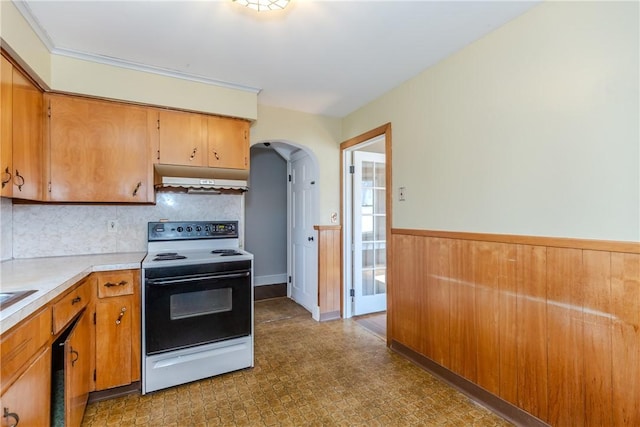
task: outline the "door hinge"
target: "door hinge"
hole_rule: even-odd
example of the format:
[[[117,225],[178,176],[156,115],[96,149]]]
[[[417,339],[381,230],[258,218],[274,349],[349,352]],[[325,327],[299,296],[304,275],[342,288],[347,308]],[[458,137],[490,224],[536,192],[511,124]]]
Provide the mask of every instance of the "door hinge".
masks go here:
[[[157,119],[157,129],[160,129],[160,121],[161,120]]]
[[[355,297],[355,289],[350,289],[349,292],[349,296],[351,297]]]
[[[160,160],[160,150],[157,150],[157,160]]]
[[[350,165],[349,168],[349,172],[350,174],[354,174],[355,172],[355,167],[354,165]]]
[[[51,118],[51,105],[49,101],[49,104],[47,108],[47,114],[48,118]]]
[[[292,182],[292,176],[290,173],[288,176],[288,181],[291,182]]]
[[[288,276],[288,282],[291,283],[292,283],[292,276]]]

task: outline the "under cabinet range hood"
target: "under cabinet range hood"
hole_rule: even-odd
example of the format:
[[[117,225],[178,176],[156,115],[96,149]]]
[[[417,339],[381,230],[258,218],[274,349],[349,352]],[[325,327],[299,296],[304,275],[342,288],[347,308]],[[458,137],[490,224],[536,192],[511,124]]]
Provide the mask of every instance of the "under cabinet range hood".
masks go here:
[[[156,164],[154,167],[154,185],[156,189],[169,188],[173,188],[186,189],[188,193],[213,194],[229,192],[243,192],[248,190],[248,184],[247,179],[249,174],[249,170],[182,166],[174,165],[164,165]]]

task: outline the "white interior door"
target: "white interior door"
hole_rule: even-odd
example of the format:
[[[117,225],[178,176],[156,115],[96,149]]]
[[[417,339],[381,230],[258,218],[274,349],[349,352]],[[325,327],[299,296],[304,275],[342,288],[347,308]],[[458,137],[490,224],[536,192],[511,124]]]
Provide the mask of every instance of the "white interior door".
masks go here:
[[[385,176],[385,154],[358,151],[354,151],[353,208],[353,287],[354,291],[353,306],[353,315],[359,315],[386,310],[386,216],[385,203],[386,199]]]
[[[313,228],[313,212],[315,212],[313,192],[315,184],[314,170],[311,159],[307,154],[292,157],[291,166],[291,204],[293,212],[291,214],[292,246],[292,273],[291,298],[311,312],[317,311],[317,250],[315,232]]]

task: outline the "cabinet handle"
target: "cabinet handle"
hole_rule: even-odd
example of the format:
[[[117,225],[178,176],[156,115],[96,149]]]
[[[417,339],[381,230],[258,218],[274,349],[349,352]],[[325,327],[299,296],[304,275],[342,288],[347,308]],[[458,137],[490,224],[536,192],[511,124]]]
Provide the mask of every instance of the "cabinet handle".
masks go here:
[[[8,167],[7,166],[4,173],[6,177],[6,179],[3,178],[2,183],[2,188],[4,188],[6,184],[10,182],[12,178],[12,175]]]
[[[110,287],[119,286],[125,286],[128,282],[124,280],[123,280],[118,283],[114,283],[110,282],[105,283],[104,286],[110,288]]]
[[[216,159],[216,160],[220,160],[220,158],[217,152],[218,151],[214,151],[214,155]]]
[[[121,311],[117,320],[115,321],[116,325],[120,325],[121,323],[121,321],[126,311],[126,307],[122,307]]]
[[[78,297],[73,298],[71,302],[72,305],[74,305],[79,302],[81,301],[81,297],[80,296],[76,296]]]
[[[16,168],[16,174],[14,178],[13,177],[15,185],[17,185],[19,191],[22,191],[22,187],[25,183],[25,178],[20,175],[18,170]],[[19,184],[17,181],[16,183],[16,178],[19,179]]]
[[[134,190],[133,191],[132,195],[135,196],[137,195],[138,191],[140,188],[142,184],[141,182],[138,182]]]
[[[190,161],[193,160],[197,152],[197,148],[196,146],[193,150],[191,155],[189,159]]]
[[[4,408],[3,417],[6,418],[14,418],[15,422],[14,424],[10,424],[9,427],[15,427],[18,425],[19,421],[19,416],[15,413],[11,413],[7,407]]]
[[[79,359],[79,353],[71,347],[70,350],[71,355],[76,357],[71,361],[72,367],[73,367],[78,359]]]

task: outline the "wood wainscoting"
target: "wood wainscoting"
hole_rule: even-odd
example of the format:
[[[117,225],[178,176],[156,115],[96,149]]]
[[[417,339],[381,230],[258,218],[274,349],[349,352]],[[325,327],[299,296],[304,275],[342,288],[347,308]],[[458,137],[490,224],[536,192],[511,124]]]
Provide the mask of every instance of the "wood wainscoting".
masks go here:
[[[319,320],[321,321],[337,319],[342,317],[342,302],[341,265],[342,253],[341,226],[337,225],[317,225],[313,227],[317,231],[318,237],[318,303],[320,316]]]
[[[554,426],[639,426],[640,419],[640,243],[593,241],[588,240],[392,229],[392,275],[389,342],[393,349],[395,342],[422,356],[545,422]]]

